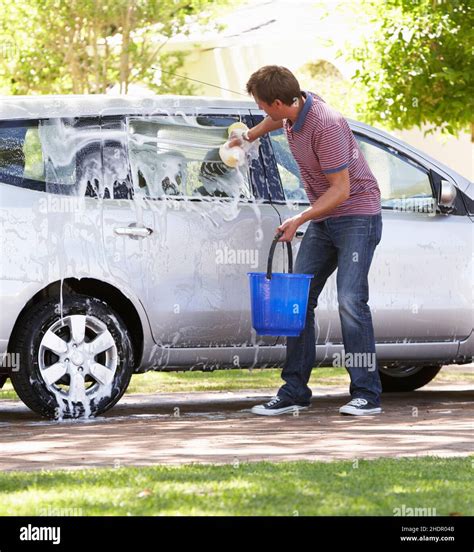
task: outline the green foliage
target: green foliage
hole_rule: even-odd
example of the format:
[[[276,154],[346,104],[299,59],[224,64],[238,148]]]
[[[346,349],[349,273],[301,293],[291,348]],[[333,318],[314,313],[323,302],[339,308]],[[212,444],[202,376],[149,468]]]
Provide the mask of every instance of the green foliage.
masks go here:
[[[368,123],[382,123],[389,128],[401,129],[427,125],[427,133],[438,129],[449,134],[456,134],[474,122],[474,68],[473,59],[474,35],[474,4],[466,0],[363,0],[358,9],[369,16],[371,30],[365,38],[361,47],[351,51],[350,59],[357,62],[359,67],[353,79],[357,86],[358,110]]]
[[[356,107],[357,103],[352,92],[353,85],[349,80],[345,79],[338,69],[330,62],[322,60],[308,63],[301,67],[296,73],[298,79],[303,90],[309,90],[315,92],[334,108],[340,112],[346,117],[360,120],[361,114],[357,112]]]
[[[7,94],[58,93],[103,93],[111,86],[119,84],[121,92],[126,92],[131,83],[141,84],[158,93],[190,93],[195,89],[187,81],[169,76],[183,64],[184,52],[163,51],[170,38],[179,33],[188,34],[192,24],[211,25],[212,16],[218,7],[227,4],[227,0],[75,0],[0,0],[0,91]]]

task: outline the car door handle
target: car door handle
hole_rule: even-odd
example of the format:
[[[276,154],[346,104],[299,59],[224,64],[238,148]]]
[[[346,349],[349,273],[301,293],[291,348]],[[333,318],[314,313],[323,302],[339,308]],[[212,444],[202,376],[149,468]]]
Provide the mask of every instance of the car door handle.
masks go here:
[[[296,231],[295,237],[297,238],[301,238],[305,235],[305,231]]]
[[[142,238],[147,237],[154,231],[150,228],[146,227],[139,227],[131,225],[127,227],[118,227],[113,230],[117,235],[121,235],[128,236],[133,238],[137,238],[141,237]]]

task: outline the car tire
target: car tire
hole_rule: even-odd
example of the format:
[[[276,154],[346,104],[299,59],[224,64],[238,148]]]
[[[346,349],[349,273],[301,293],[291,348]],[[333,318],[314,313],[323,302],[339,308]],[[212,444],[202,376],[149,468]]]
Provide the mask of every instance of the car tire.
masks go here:
[[[383,392],[405,392],[414,390],[422,387],[434,379],[442,367],[438,365],[428,366],[425,365],[421,366],[413,365],[411,366],[404,366],[392,368],[381,367],[379,371]]]
[[[133,349],[129,333],[126,326],[118,314],[104,301],[84,295],[65,296],[62,304],[56,299],[46,299],[29,308],[17,323],[13,338],[13,352],[19,353],[20,369],[11,373],[12,384],[20,399],[33,411],[45,417],[54,419],[90,417],[103,413],[116,404],[128,387],[134,366]]]

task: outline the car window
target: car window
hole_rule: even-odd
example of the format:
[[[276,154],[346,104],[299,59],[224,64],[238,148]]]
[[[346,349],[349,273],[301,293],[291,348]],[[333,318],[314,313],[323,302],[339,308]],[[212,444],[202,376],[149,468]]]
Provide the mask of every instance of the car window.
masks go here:
[[[121,117],[110,117],[103,120],[101,127],[102,160],[103,180],[97,191],[105,200],[112,197],[115,199],[133,199],[133,190],[128,153],[128,145],[125,120]]]
[[[57,194],[99,198],[131,199],[133,192],[128,160],[127,139],[124,122],[120,120],[107,121],[102,130],[98,116],[91,118],[55,118],[36,121],[0,121],[0,182]]]
[[[269,134],[275,159],[283,188],[284,194],[286,200],[302,202],[309,202],[299,171],[297,164],[289,148],[289,145],[283,129],[279,129],[270,133]]]
[[[414,208],[423,205],[434,207],[434,200],[428,172],[418,164],[404,156],[394,149],[376,143],[359,135],[356,135],[357,142],[370,168],[377,180],[381,191],[382,206],[388,208],[398,207],[401,201],[405,201],[409,211],[409,200],[411,200]]]
[[[419,210],[421,206],[425,207],[430,210],[434,208],[434,200],[428,172],[422,167],[394,150],[392,151],[381,145],[376,144],[362,136],[356,135],[357,142],[372,171],[377,179],[381,192],[383,207],[392,208],[400,206],[400,202],[404,202],[406,210],[414,209]],[[286,201],[309,202],[298,169],[296,162],[291,152],[283,128],[270,133],[270,138]]]
[[[102,182],[101,140],[100,123],[99,118],[72,118],[53,118],[41,120],[38,127],[45,167],[46,188],[48,192],[81,197],[85,195],[92,184]]]
[[[189,116],[185,115],[167,116],[163,115],[150,117],[128,117],[128,144],[133,181],[135,193],[154,198],[160,198],[170,196],[200,198],[204,197],[235,198],[247,199],[251,197],[251,190],[249,174],[246,168],[230,168],[221,161],[219,155],[219,148],[228,138],[228,127],[239,120],[238,117],[210,116]]]
[[[0,181],[9,184],[41,190],[45,188],[45,167],[38,129],[38,121],[29,121],[0,121]]]

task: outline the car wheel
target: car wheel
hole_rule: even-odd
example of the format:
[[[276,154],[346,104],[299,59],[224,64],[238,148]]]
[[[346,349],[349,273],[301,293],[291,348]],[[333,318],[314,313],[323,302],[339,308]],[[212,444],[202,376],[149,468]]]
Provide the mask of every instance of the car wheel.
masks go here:
[[[32,410],[45,417],[58,419],[88,417],[103,413],[115,404],[127,389],[133,370],[133,350],[128,330],[118,314],[106,303],[96,298],[83,295],[65,296],[62,306],[56,299],[47,299],[31,307],[18,323],[13,340],[13,348],[20,356],[20,369],[11,373],[12,383],[21,400]]]
[[[421,387],[427,384],[437,375],[441,368],[439,365],[432,366],[416,365],[410,366],[390,367],[380,367],[379,371],[383,392],[401,392],[412,391]]]

